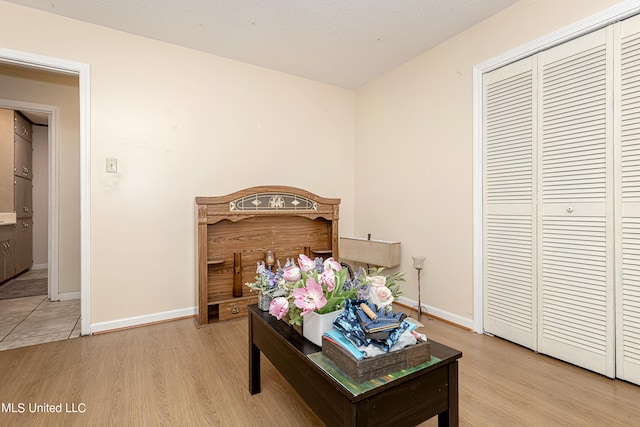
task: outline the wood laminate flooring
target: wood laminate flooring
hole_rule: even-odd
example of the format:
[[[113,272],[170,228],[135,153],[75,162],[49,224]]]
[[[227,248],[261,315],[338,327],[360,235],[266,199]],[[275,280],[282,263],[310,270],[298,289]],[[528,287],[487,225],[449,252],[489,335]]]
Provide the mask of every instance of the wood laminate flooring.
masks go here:
[[[0,352],[0,426],[322,426],[320,422],[263,355],[261,393],[251,397],[248,390],[247,342],[247,319],[218,323],[197,329],[192,318],[149,326]],[[640,387],[623,381],[611,379],[536,353],[503,340],[466,331],[438,320],[428,320],[423,315],[424,331],[429,337],[464,352],[460,364],[460,425],[465,426],[634,426],[640,421]],[[431,419],[420,426],[436,426],[437,420]]]

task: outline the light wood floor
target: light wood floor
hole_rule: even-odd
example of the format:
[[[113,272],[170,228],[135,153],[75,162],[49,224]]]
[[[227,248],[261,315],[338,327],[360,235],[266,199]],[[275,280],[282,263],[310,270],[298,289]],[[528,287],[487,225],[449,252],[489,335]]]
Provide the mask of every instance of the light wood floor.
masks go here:
[[[254,397],[248,393],[247,338],[247,319],[220,323],[197,329],[192,318],[128,330],[0,352],[0,401],[3,406],[0,418],[1,426],[262,426],[322,426],[320,422],[265,358],[262,367],[262,392]],[[618,380],[613,380],[538,354],[499,339],[472,333],[436,320],[426,320],[423,315],[424,330],[429,337],[463,351],[460,363],[460,417],[462,426],[631,426],[640,423],[640,387]],[[62,411],[76,409],[85,413],[29,413],[34,404],[62,405]],[[10,403],[17,412],[24,403],[24,413],[8,413]],[[436,419],[421,424],[425,426],[437,425]]]

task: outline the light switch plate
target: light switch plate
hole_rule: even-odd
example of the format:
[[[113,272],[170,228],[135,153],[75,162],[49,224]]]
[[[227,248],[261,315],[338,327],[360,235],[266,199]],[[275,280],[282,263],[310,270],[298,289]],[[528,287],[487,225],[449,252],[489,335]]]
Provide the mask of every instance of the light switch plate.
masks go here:
[[[115,158],[107,158],[106,161],[106,172],[111,173],[117,173],[117,159]]]

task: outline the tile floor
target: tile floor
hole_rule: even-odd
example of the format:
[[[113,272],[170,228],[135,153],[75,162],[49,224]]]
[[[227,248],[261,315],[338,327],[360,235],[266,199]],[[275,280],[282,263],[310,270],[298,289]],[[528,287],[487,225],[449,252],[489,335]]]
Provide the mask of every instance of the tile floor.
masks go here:
[[[21,347],[73,338],[80,336],[80,299],[50,302],[47,295],[0,300],[0,351]],[[29,270],[13,280],[20,280],[47,277],[47,269],[42,270]]]

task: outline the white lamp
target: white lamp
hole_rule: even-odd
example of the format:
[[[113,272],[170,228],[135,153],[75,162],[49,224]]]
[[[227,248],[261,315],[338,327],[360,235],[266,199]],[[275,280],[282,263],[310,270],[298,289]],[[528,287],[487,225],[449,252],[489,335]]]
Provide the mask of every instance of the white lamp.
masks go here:
[[[426,257],[422,256],[413,256],[413,261],[414,267],[417,271],[418,276],[418,321],[422,322],[421,321],[422,313],[423,308],[421,302],[421,283],[420,279],[421,275],[421,271],[424,267],[424,262],[425,264]],[[426,313],[426,308],[425,311]]]

